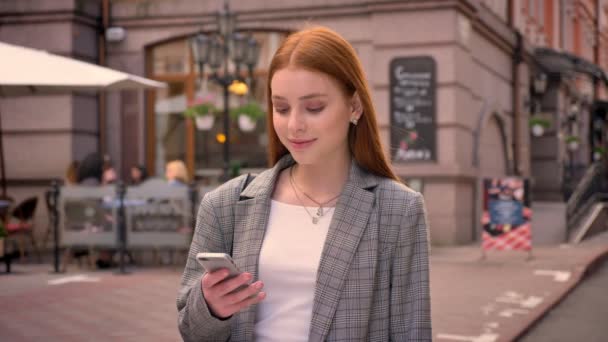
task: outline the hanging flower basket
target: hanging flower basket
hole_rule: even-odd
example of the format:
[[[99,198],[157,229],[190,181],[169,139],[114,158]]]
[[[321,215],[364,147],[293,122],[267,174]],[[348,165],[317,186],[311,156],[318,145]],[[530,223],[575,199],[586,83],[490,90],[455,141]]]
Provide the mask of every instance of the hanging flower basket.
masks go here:
[[[213,126],[215,118],[215,117],[211,115],[208,115],[204,116],[197,116],[195,119],[196,128],[200,130],[210,130]]]
[[[256,121],[253,121],[249,116],[241,114],[238,118],[238,124],[240,129],[245,132],[250,132],[255,130],[256,126]]]
[[[565,138],[565,142],[567,146],[570,151],[574,151],[578,150],[580,142],[580,138],[576,136],[568,136]]]
[[[256,127],[257,121],[265,117],[266,113],[260,105],[256,102],[253,101],[246,104],[233,109],[229,112],[232,118],[238,120],[239,127],[242,131],[247,132],[253,131]]]
[[[593,152],[593,157],[595,161],[597,161],[603,158],[605,158],[608,152],[608,149],[604,148],[606,147],[599,146],[598,147],[594,147]]]
[[[216,113],[217,110],[213,103],[207,102],[202,102],[204,103],[199,103],[188,108],[184,113],[184,117],[194,119],[197,129],[202,130],[210,130],[213,126]]]
[[[539,137],[543,135],[546,129],[550,128],[550,121],[546,119],[535,116],[529,119],[529,123],[533,136]]]

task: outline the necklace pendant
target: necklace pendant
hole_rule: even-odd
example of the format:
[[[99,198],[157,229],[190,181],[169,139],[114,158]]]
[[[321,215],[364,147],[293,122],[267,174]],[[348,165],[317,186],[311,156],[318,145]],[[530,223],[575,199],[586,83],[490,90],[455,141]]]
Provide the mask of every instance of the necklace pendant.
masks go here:
[[[319,220],[319,218],[317,217],[313,217],[312,220],[313,224],[317,224]]]
[[[323,208],[321,207],[319,207],[317,211],[317,215],[320,217],[322,217],[324,215]]]

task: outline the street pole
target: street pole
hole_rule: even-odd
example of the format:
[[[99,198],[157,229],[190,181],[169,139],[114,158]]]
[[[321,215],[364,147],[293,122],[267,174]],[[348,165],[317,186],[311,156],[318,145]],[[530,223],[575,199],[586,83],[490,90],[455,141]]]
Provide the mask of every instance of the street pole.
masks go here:
[[[223,86],[224,106],[224,132],[225,138],[223,152],[224,150],[224,160],[223,181],[228,181],[230,177],[229,171],[230,167],[230,128],[229,105],[229,92],[230,80],[228,67],[229,45],[228,41],[229,37],[223,36],[224,46],[224,74],[222,78],[221,82]]]
[[[126,240],[126,225],[125,208],[124,201],[126,192],[126,188],[124,183],[121,179],[117,185],[116,189],[118,197],[119,202],[118,213],[118,223],[117,228],[118,228],[119,259],[119,271],[116,273],[123,275],[129,273],[125,270],[125,266]]]
[[[52,181],[51,198],[51,214],[53,230],[54,250],[54,272],[59,274],[60,270],[60,266],[59,237],[59,212],[58,207],[59,187],[59,183],[56,179]]]

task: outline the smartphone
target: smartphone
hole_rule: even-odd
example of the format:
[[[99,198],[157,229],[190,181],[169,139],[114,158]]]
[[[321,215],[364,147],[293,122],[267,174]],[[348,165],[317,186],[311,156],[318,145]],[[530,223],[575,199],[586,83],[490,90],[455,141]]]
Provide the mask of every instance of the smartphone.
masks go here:
[[[229,274],[228,278],[232,278],[242,273],[241,272],[234,263],[231,256],[225,253],[198,253],[196,257],[198,261],[204,268],[208,273],[213,272],[219,269],[225,268],[229,270]]]

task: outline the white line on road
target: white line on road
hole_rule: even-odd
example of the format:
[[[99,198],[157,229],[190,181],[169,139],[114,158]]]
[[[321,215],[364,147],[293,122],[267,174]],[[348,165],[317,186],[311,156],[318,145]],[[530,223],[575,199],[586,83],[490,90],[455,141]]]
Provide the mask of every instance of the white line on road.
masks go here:
[[[93,277],[85,275],[73,275],[75,276],[71,276],[59,278],[47,281],[49,285],[59,285],[72,282],[98,282],[100,279],[97,277]]]
[[[520,309],[505,309],[499,313],[499,316],[504,317],[510,318],[511,317],[515,314],[520,314],[524,315],[528,313],[528,310]]]
[[[571,276],[571,272],[567,271],[551,270],[535,270],[533,275],[546,276],[550,276],[554,277],[554,281],[559,282],[565,282],[569,280]]]

